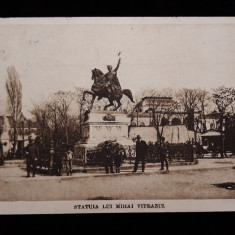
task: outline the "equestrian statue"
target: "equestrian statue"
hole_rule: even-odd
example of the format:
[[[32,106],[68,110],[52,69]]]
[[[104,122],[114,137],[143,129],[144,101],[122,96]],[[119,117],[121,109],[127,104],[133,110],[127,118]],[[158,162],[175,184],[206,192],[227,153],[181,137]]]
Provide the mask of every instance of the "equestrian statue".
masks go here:
[[[107,66],[108,71],[105,75],[103,72],[96,68],[92,70],[92,80],[94,80],[94,82],[91,88],[91,90],[84,91],[83,96],[83,100],[85,100],[85,95],[88,94],[92,95],[91,105],[90,109],[92,109],[95,100],[97,96],[99,100],[103,98],[107,98],[109,100],[109,104],[104,107],[104,110],[111,106],[114,106],[114,101],[116,101],[118,105],[113,109],[116,110],[122,105],[120,101],[122,99],[123,95],[123,94],[127,96],[131,101],[131,102],[135,103],[133,99],[132,92],[128,89],[123,89],[122,91],[119,81],[117,77],[117,71],[120,65],[121,60],[120,55],[120,51],[118,55],[119,57],[118,64],[114,70],[112,70],[112,66],[110,65]]]

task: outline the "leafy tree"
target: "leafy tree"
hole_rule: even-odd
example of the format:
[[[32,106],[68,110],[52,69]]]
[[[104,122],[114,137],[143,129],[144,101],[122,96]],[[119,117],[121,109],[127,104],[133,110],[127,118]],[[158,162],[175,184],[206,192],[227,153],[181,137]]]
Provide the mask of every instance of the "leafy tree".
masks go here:
[[[20,81],[20,77],[14,66],[11,66],[7,68],[7,72],[8,76],[5,85],[8,97],[8,102],[11,115],[12,119],[13,135],[13,153],[15,154],[17,138],[17,126],[20,119],[21,114],[22,110],[22,85]]]
[[[224,145],[225,140],[225,136],[223,135],[224,131],[225,131],[223,127],[225,127],[224,122],[225,116],[228,109],[233,103],[235,99],[235,89],[233,88],[227,88],[223,86],[213,90],[213,95],[212,93],[213,101],[216,105],[218,113],[219,111],[220,116],[219,121],[220,125],[219,126],[219,130],[221,134],[221,148],[222,146],[221,153],[221,157],[223,157],[225,153],[226,156]]]

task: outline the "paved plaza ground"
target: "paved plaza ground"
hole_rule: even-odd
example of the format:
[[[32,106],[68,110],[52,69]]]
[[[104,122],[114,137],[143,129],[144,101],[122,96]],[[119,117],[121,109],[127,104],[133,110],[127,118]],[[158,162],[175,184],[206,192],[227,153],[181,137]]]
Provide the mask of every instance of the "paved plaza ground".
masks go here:
[[[222,159],[221,158],[213,159],[209,158],[205,159],[198,159],[196,164],[186,165],[170,164],[170,171],[159,171],[159,164],[151,164],[146,166],[146,172],[142,173],[139,165],[139,172],[132,173],[132,167],[127,167],[121,168],[121,174],[112,174],[106,175],[102,170],[85,173],[78,172],[70,176],[53,176],[38,174],[34,177],[26,178],[25,166],[22,162],[13,164],[6,163],[5,165],[0,167],[0,201],[28,201],[69,200],[106,199],[114,199],[112,200],[127,199],[235,199],[235,156]]]

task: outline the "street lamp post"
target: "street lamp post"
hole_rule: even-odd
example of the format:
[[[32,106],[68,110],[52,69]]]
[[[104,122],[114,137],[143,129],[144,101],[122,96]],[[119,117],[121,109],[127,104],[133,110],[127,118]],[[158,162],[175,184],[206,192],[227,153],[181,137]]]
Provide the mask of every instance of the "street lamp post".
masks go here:
[[[24,147],[24,140],[25,142],[24,135],[24,121],[22,121],[22,142],[23,140],[22,148],[25,148]],[[22,159],[22,155],[23,149],[21,151],[21,157]]]

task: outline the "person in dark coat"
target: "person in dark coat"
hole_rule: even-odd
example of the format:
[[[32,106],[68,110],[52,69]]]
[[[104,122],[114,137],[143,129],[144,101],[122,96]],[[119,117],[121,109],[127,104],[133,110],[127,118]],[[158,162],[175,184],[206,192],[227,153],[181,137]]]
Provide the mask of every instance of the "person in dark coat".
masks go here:
[[[1,141],[0,142],[0,165],[3,165],[4,163],[3,149],[3,145]]]
[[[42,163],[43,165],[42,159],[43,161],[42,157],[43,155],[42,150],[43,148],[41,142],[40,137],[37,136],[34,141],[34,145],[36,146],[38,152],[38,156],[40,156],[38,159],[38,165],[41,169],[42,167]]]
[[[164,170],[164,161],[166,165],[166,169],[167,171],[169,170],[168,167],[167,152],[167,147],[165,143],[164,145],[164,140],[163,138],[162,143],[159,147],[159,151],[160,151],[159,155],[160,155],[161,168],[158,170]]]
[[[34,144],[32,139],[29,139],[29,143],[27,147],[25,148],[26,158],[27,172],[27,176],[25,177],[30,177],[30,172],[32,168],[32,170],[33,177],[35,177],[36,165],[36,161],[38,157],[38,150],[36,145]]]
[[[142,163],[142,172],[144,172],[145,168],[145,160],[147,152],[147,147],[148,147],[145,141],[141,140],[141,136],[139,135],[137,135],[136,142],[136,156],[134,168],[133,173],[137,171],[139,162],[140,160]]]
[[[126,154],[124,149],[123,148],[118,145],[120,144],[116,144],[115,146],[114,155],[114,166],[115,164],[116,173],[120,173],[120,168],[124,158],[126,158]]]
[[[110,173],[109,172],[109,168],[111,173],[114,173],[113,168],[113,156],[111,143],[109,141],[105,141],[105,143],[102,149],[103,158],[106,174]]]
[[[63,160],[66,161],[65,158],[66,160],[65,151],[62,149],[58,149],[55,154],[54,163],[55,163],[54,166],[55,174],[58,176],[62,176],[62,162]]]

